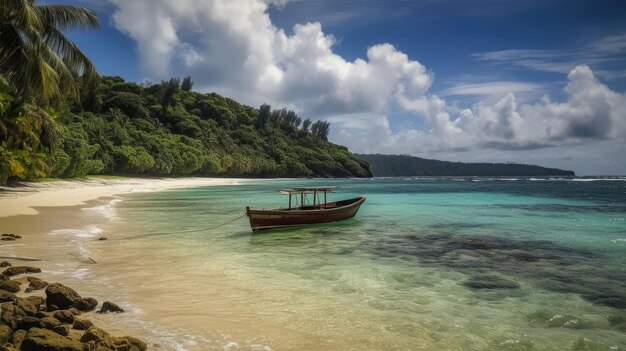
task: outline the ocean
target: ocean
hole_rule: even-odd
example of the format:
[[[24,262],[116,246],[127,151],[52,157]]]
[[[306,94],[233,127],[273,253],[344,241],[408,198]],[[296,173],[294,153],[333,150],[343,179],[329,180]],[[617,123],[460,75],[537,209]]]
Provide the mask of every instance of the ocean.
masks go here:
[[[116,330],[145,339],[157,350],[605,350],[626,350],[626,179],[418,178],[404,178],[280,180],[255,180],[234,186],[217,186],[133,194],[101,201],[79,213],[89,225],[54,230],[50,236],[64,237],[68,259],[93,259],[96,264],[70,266],[59,264],[59,275],[72,276],[80,291],[117,302],[129,311],[124,315],[93,317]],[[328,200],[367,195],[367,199],[355,218],[334,224],[251,233],[244,207],[271,208],[287,205],[287,198],[277,190],[295,186],[335,185],[340,188]],[[94,240],[106,235],[107,241]]]

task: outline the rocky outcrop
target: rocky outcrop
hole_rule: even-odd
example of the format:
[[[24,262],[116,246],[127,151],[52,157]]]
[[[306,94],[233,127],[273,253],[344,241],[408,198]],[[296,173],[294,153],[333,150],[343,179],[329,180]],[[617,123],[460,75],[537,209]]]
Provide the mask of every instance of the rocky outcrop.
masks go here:
[[[31,328],[27,333],[21,344],[21,351],[83,351],[84,349],[83,344],[79,341],[66,336],[61,335],[53,331],[39,328]]]
[[[35,267],[27,266],[12,266],[4,270],[3,274],[7,276],[13,276],[22,274],[35,273],[41,273],[41,269]]]
[[[7,262],[6,269],[0,277],[0,333],[0,351],[138,351],[143,351],[147,349],[147,345],[141,340],[128,336],[116,337],[97,327],[89,320],[75,317],[83,312],[93,311],[99,303],[94,298],[82,297],[73,289],[59,283],[50,284],[36,277],[25,277],[13,280],[9,277],[20,274],[38,271],[38,268],[23,266],[13,267]],[[20,292],[20,283],[29,282],[29,286],[25,293],[45,288],[45,298],[35,295],[23,297],[12,292]],[[113,303],[106,301],[99,312],[123,312],[122,308]]]
[[[48,285],[45,291],[46,295],[46,305],[49,307],[53,305],[58,309],[66,309],[72,307],[77,299],[81,298],[79,294],[74,290],[66,286],[59,283],[55,283]]]
[[[84,319],[75,319],[72,328],[78,330],[86,330],[90,328],[93,324],[90,320]]]
[[[38,278],[34,277],[28,277],[26,278],[29,283],[29,285],[25,290],[26,293],[32,292],[32,291],[44,289],[48,284],[48,283]]]
[[[79,311],[86,312],[93,311],[96,307],[98,304],[97,300],[93,298],[89,297],[85,298],[82,298],[76,299],[73,305],[73,307]]]
[[[2,290],[10,292],[15,293],[20,291],[20,282],[19,282],[15,280],[0,280],[0,290]]]
[[[71,324],[75,321],[75,316],[71,311],[67,310],[58,310],[51,315],[62,323]]]
[[[16,295],[10,292],[2,290],[0,290],[0,303],[9,302],[11,302],[15,300],[16,299]]]

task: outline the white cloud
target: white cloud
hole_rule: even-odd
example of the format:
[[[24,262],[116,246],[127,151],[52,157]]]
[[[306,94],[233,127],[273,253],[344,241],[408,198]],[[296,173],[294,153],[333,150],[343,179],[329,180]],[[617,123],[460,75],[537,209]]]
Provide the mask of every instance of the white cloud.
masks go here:
[[[113,19],[116,26],[137,41],[142,61],[147,72],[160,78],[170,75],[192,75],[197,88],[216,91],[251,104],[270,103],[295,106],[302,112],[311,116],[380,111],[393,102],[395,96],[420,97],[427,91],[433,78],[425,67],[389,44],[374,45],[368,49],[366,58],[348,61],[333,52],[334,37],[323,32],[319,22],[296,25],[291,35],[273,25],[267,12],[269,4],[284,6],[284,2],[257,0],[181,0],[174,2],[162,0],[137,0],[133,1],[111,0],[117,6]]]
[[[385,124],[374,124],[379,145],[378,152],[424,155],[441,154],[453,159],[458,157],[457,151],[468,151],[468,155],[479,151],[484,159],[489,154],[489,160],[499,160],[504,155],[511,157],[510,151],[525,153],[548,148],[547,155],[558,149],[555,156],[566,154],[565,150],[582,146],[601,145],[612,150],[612,155],[617,155],[615,149],[626,148],[626,95],[614,92],[598,81],[588,66],[578,66],[569,73],[565,92],[567,99],[562,103],[553,102],[546,96],[537,103],[519,105],[511,92],[494,104],[480,103],[453,115],[443,99],[436,96],[401,100],[402,107],[425,117],[426,125],[419,129],[406,129],[395,132]],[[353,141],[368,136],[369,130],[350,130],[349,125],[338,123],[339,132],[332,136],[339,142],[351,146],[357,152],[370,152],[372,147]],[[497,150],[503,155],[491,154],[489,150]]]
[[[136,41],[146,72],[155,80],[172,76],[192,76],[198,89],[217,92],[252,105],[267,103],[295,108],[303,117],[326,118],[333,123],[331,138],[359,152],[369,152],[456,155],[458,151],[481,152],[485,155],[493,155],[490,150],[527,152],[541,148],[549,150],[565,145],[572,148],[582,145],[606,145],[607,150],[624,148],[626,133],[626,98],[598,81],[587,65],[562,65],[563,55],[552,51],[530,50],[508,50],[474,55],[478,59],[499,62],[514,60],[518,65],[556,72],[569,72],[565,102],[553,102],[546,96],[538,102],[528,103],[518,97],[539,88],[534,84],[504,81],[456,86],[442,92],[442,96],[471,95],[490,97],[470,108],[461,109],[449,105],[444,98],[428,93],[434,76],[426,67],[385,42],[368,48],[365,57],[349,61],[334,52],[335,37],[324,33],[319,22],[296,25],[290,34],[273,25],[267,11],[269,6],[285,6],[286,0],[136,0],[110,0],[116,7],[113,17],[116,26]],[[423,120],[423,127],[398,129],[389,119],[390,111],[398,111],[415,117],[417,125]],[[606,53],[622,50],[622,37],[597,42]]]

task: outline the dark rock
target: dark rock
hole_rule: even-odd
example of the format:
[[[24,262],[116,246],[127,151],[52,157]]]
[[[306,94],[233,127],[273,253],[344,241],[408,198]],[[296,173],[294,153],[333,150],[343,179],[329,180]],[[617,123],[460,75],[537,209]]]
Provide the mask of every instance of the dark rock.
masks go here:
[[[26,298],[23,298],[17,297],[13,303],[16,309],[23,311],[25,315],[29,316],[33,316],[37,313],[38,309],[38,307],[31,302],[32,301]]]
[[[75,303],[77,299],[81,298],[79,294],[74,290],[70,288],[59,283],[55,283],[48,285],[45,291],[46,293],[46,305],[48,306],[48,310],[50,310],[50,306],[54,305],[59,309],[66,309],[70,307]]]
[[[44,325],[39,318],[26,316],[27,317],[19,317],[15,318],[16,325],[16,329],[20,329],[28,331],[32,328],[44,328]]]
[[[136,338],[132,337],[115,337],[107,336],[97,343],[98,346],[106,349],[115,350],[143,351],[147,350],[147,345],[142,341]]]
[[[78,330],[86,330],[90,328],[93,324],[90,320],[84,319],[78,319],[78,318],[74,320],[74,322],[72,328]]]
[[[0,237],[0,240],[3,241],[15,241],[16,239],[17,238],[9,237]]]
[[[9,302],[11,302],[15,300],[16,299],[16,295],[10,292],[2,290],[0,290],[0,303]]]
[[[98,304],[97,300],[93,298],[89,297],[85,298],[80,298],[76,299],[73,305],[73,307],[80,311],[85,312],[93,311],[96,307]]]
[[[42,323],[44,328],[52,330],[54,327],[62,325],[62,323],[57,319],[53,317],[45,317],[40,319],[41,323]]]
[[[55,311],[52,316],[58,320],[63,323],[70,324],[74,322],[75,318],[74,314],[71,312],[67,310],[58,310],[60,311]]]
[[[31,291],[44,289],[48,284],[48,283],[38,278],[34,277],[29,277],[25,278],[29,281],[29,287],[26,289],[28,290],[30,289]]]
[[[11,278],[3,274],[0,274],[0,281],[2,281],[10,279]]]
[[[0,345],[1,345],[9,341],[11,337],[12,331],[10,327],[6,325],[2,324],[0,324]]]
[[[54,311],[59,310],[58,306],[54,305],[47,305],[46,309],[48,312],[52,312]]]
[[[11,263],[10,263],[7,261],[4,261],[0,262],[0,268],[8,267],[12,266]]]
[[[16,349],[20,349],[21,345],[22,342],[27,332],[24,330],[17,330],[15,331],[14,331],[11,339],[11,343],[13,344]]]
[[[76,315],[81,315],[82,313],[81,311],[73,307],[69,308],[68,311],[70,311],[73,315],[78,316]]]
[[[83,347],[82,343],[69,337],[61,335],[49,330],[37,328],[31,328],[26,335],[21,346],[21,351],[83,351]]]
[[[510,280],[495,276],[489,275],[482,275],[480,276],[474,276],[464,283],[464,285],[470,288],[475,289],[517,289],[521,286],[516,282]]]
[[[12,266],[4,270],[3,274],[8,276],[12,276],[29,273],[41,273],[41,269],[35,267],[27,266]]]
[[[15,293],[20,291],[20,282],[13,280],[4,280],[0,281],[0,290],[2,290]]]
[[[34,316],[38,318],[50,317],[51,316],[49,312],[42,311],[38,311]]]
[[[91,341],[95,341],[96,343],[102,340],[109,335],[107,332],[97,327],[93,326],[91,326],[85,331],[80,340],[82,342],[86,343]]]
[[[102,306],[100,310],[96,313],[106,313],[111,312],[116,313],[120,313],[124,312],[124,310],[116,304],[108,301],[105,301]]]
[[[24,312],[18,309],[17,312],[13,303],[5,303],[0,306],[0,323],[7,325],[14,329],[15,323],[14,317],[19,316],[25,316]]]
[[[21,236],[16,234],[4,233],[5,234],[1,234],[0,237],[5,238],[21,239],[22,238]]]
[[[59,334],[64,336],[68,336],[70,333],[70,329],[68,325],[60,325],[53,328],[51,329],[55,332]]]
[[[97,240],[102,241],[104,241],[108,239],[107,237],[101,237]]]
[[[29,296],[25,298],[31,304],[39,308],[42,304],[43,304],[44,300],[42,297],[38,296]]]

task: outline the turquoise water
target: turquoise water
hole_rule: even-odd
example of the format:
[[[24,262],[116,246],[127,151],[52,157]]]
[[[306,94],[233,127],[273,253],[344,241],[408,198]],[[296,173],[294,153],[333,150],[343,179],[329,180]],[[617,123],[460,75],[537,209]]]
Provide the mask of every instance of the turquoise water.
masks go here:
[[[254,181],[237,186],[200,188],[133,195],[116,205],[118,218],[104,252],[123,243],[124,250],[109,256],[108,277],[125,283],[126,299],[144,312],[147,318],[172,328],[173,339],[195,336],[185,349],[240,349],[410,350],[626,350],[626,181],[533,180],[392,178],[359,180]],[[329,200],[367,194],[367,200],[355,218],[339,223],[305,228],[252,233],[246,218],[239,218],[247,205],[256,208],[270,208],[287,205],[287,199],[276,190],[296,185],[322,185],[339,185],[339,192],[330,196]],[[135,259],[136,265],[115,264]]]

